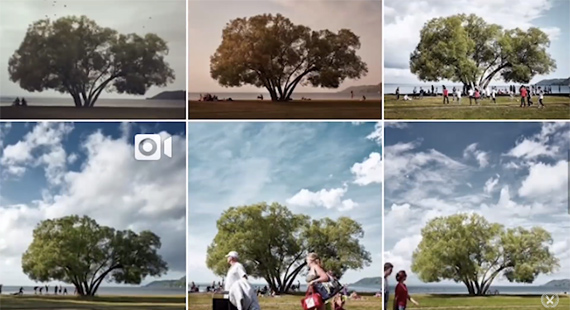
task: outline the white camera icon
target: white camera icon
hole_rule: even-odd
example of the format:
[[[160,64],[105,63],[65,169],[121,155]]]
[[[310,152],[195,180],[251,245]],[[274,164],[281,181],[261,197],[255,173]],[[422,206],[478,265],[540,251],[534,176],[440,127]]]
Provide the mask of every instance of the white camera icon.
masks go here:
[[[134,145],[135,159],[143,161],[153,161],[160,160],[163,154],[171,159],[172,155],[172,137],[168,137],[163,141],[160,135],[156,134],[135,134]]]

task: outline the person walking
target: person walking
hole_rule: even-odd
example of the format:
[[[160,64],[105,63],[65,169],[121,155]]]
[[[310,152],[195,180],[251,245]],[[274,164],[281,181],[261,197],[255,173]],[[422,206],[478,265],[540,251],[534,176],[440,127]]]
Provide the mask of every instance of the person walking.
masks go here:
[[[398,283],[395,290],[395,298],[394,300],[395,306],[394,308],[398,310],[405,310],[407,306],[407,302],[410,301],[417,306],[420,304],[410,297],[408,289],[405,283],[406,278],[407,280],[407,275],[405,271],[401,270],[396,274],[396,280]]]
[[[521,86],[519,91],[521,96],[520,103],[520,107],[525,107],[526,105],[527,90],[526,89],[524,86]]]
[[[544,96],[544,92],[541,88],[540,86],[538,89],[539,103],[538,109],[539,108],[544,108],[545,106],[543,102]]]

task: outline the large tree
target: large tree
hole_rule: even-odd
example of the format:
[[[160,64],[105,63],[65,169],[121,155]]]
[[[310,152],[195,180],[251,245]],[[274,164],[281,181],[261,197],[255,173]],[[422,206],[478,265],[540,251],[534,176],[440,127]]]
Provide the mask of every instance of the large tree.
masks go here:
[[[24,89],[32,92],[52,89],[62,93],[70,93],[77,107],[92,107],[100,95],[104,90],[130,94],[144,95],[152,85],[163,86],[174,80],[174,73],[164,59],[168,52],[167,43],[155,34],[147,34],[143,37],[136,34],[119,34],[117,31],[99,26],[93,21],[84,16],[78,17],[71,16],[52,21],[48,19],[37,21],[29,27],[23,41],[9,61],[9,69],[10,79]]]
[[[288,291],[298,275],[304,271],[306,264],[305,259],[308,252],[317,252],[322,259],[325,269],[334,271],[340,278],[349,269],[360,269],[372,262],[370,255],[359,241],[364,234],[360,224],[349,218],[342,217],[335,221],[327,218],[318,220],[311,220],[307,215],[295,214],[285,207],[276,203],[269,205],[264,203],[254,205],[230,208],[223,213],[217,222],[218,232],[208,249],[207,266],[216,274],[221,276],[225,275],[229,267],[224,256],[230,251],[238,251],[242,263],[251,276],[264,279],[274,291],[283,293]]]
[[[368,71],[367,66],[356,53],[360,46],[360,38],[348,29],[342,29],[335,33],[328,30],[313,31],[308,27],[294,24],[287,18],[281,15],[264,14],[246,18],[240,18],[230,21],[223,31],[221,44],[211,58],[211,76],[223,86],[230,87],[237,87],[249,84],[267,89],[273,101],[288,101],[297,85],[309,84],[315,87],[338,88],[346,78],[355,79],[365,75]]]
[[[436,82],[445,79],[461,83],[465,86],[486,88],[492,80],[500,76],[504,82],[527,83],[537,74],[547,74],[556,68],[555,62],[546,51],[550,43],[548,35],[539,29],[533,27],[525,31],[518,29],[507,30],[496,24],[488,24],[481,18],[473,14],[469,15],[462,14],[452,16],[433,19],[426,23],[420,33],[420,41],[410,58],[410,68],[412,73],[417,75],[420,80]]]
[[[423,282],[438,282],[442,280],[449,280],[465,284],[470,295],[486,295],[496,277],[503,275],[509,282],[532,283],[538,275],[553,272],[559,265],[559,260],[550,252],[549,245],[553,243],[550,234],[542,228],[538,227],[527,229],[521,227],[506,229],[500,224],[490,223],[483,217],[475,214],[471,215],[459,214],[454,216],[434,218],[422,230],[422,240],[413,254],[412,270]]]
[[[147,276],[159,276],[167,272],[167,265],[157,252],[161,246],[160,237],[149,231],[143,231],[138,234],[129,230],[116,230],[110,227],[102,226],[88,216],[80,217],[75,215],[56,219],[44,220],[38,224],[33,233],[33,240],[22,258],[22,264],[23,270],[32,280],[41,282],[58,281],[74,285],[79,295],[86,296],[94,296],[103,280],[114,281],[115,283],[138,284]]]

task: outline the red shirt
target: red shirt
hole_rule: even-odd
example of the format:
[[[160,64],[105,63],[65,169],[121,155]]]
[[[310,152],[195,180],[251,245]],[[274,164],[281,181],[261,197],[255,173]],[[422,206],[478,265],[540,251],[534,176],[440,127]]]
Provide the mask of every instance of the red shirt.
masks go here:
[[[522,88],[520,91],[521,97],[525,97],[527,96],[527,92],[526,88]]]
[[[474,96],[475,98],[479,98],[480,96],[480,95],[479,91],[475,91]]]
[[[448,95],[448,90],[446,89],[443,90],[443,95],[447,97]]]
[[[398,283],[395,290],[395,301],[399,307],[400,306],[406,307],[409,296],[408,294],[408,290],[406,285],[402,283]]]

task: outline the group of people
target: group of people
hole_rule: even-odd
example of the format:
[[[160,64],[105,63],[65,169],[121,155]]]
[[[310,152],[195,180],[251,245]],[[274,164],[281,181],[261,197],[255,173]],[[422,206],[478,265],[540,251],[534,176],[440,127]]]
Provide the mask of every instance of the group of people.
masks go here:
[[[406,272],[403,270],[401,270],[396,274],[395,279],[397,283],[394,290],[394,299],[393,310],[405,310],[409,301],[415,305],[419,306],[418,302],[411,298],[407,287],[405,283],[407,276]],[[389,279],[390,275],[392,275],[394,266],[388,262],[384,264],[384,308],[385,310],[389,309],[388,304],[390,292]]]
[[[14,101],[13,100],[12,106],[27,106],[27,102],[25,98],[20,99],[18,96]]]
[[[482,90],[478,87],[468,87],[467,90],[470,105],[473,105],[473,101],[477,105],[479,105],[481,99],[488,99],[495,103],[497,103],[496,99],[497,95],[509,94],[512,100],[514,100],[515,92],[514,86],[510,86],[508,92],[496,89],[497,87],[488,88],[488,87]],[[529,107],[533,105],[532,96],[538,96],[538,108],[544,108],[544,95],[552,91],[550,86],[543,88],[539,86],[527,86],[521,85],[519,91],[521,98],[521,103],[520,107]],[[452,101],[461,104],[461,98],[464,93],[461,89],[454,86],[451,91],[451,94],[444,84],[442,88],[443,104],[450,104],[450,95],[453,99]],[[397,100],[400,100],[400,90],[398,86],[395,93]],[[422,99],[425,91],[420,86],[419,98]],[[408,101],[413,100],[406,93],[403,98],[404,101]],[[434,90],[432,85],[432,94],[438,95],[437,88]],[[413,95],[415,97],[417,93],[414,86]]]
[[[41,296],[43,293],[44,287],[45,289],[45,293],[46,295],[49,294],[49,285],[44,285],[46,286],[36,286],[32,289],[34,289],[34,294],[38,294],[39,293]],[[62,286],[56,286],[52,288],[53,292],[54,295],[58,295],[58,291],[60,295],[67,295],[68,293],[67,288],[65,288]]]
[[[219,101],[233,101],[233,99],[231,97],[226,99],[219,99],[217,95],[208,94],[202,95],[204,94],[200,94],[199,102],[200,101],[206,101],[210,102]]]

